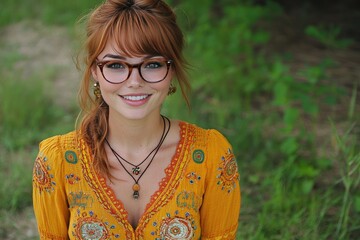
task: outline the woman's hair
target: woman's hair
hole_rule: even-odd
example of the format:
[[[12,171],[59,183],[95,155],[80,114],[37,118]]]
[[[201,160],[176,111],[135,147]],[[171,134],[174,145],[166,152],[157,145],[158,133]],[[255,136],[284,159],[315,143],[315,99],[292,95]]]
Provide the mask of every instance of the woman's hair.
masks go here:
[[[152,55],[162,56],[173,61],[172,68],[174,72],[175,78],[178,82],[183,96],[187,104],[189,104],[187,93],[190,88],[185,69],[187,65],[183,56],[184,38],[181,30],[176,22],[176,16],[171,8],[162,0],[107,0],[90,13],[87,17],[86,40],[84,44],[85,62],[84,76],[80,86],[79,95],[79,99],[83,117],[79,127],[81,135],[93,151],[94,165],[96,170],[109,176],[108,163],[104,146],[105,141],[108,131],[108,120],[109,108],[102,98],[96,99],[91,92],[92,78],[91,69],[95,66],[97,57],[103,50],[109,40],[114,40],[119,51],[128,56]]]

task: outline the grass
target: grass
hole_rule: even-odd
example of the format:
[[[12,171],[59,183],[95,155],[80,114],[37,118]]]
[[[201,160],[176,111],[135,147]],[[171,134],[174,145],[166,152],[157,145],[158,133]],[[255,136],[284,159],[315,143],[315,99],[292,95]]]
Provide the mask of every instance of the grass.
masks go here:
[[[0,9],[0,26],[5,26],[10,24],[16,22],[26,19],[39,20],[44,23],[54,25],[52,24],[61,25],[72,26],[79,16],[87,13],[91,9],[97,5],[102,1],[94,0],[87,0],[71,1],[67,0],[65,1],[59,0],[49,1],[45,0],[33,1],[26,1],[24,0],[15,2],[11,0],[2,0],[2,6]]]
[[[19,210],[31,205],[31,180],[32,176],[29,173],[29,169],[32,169],[33,163],[32,159],[34,159],[36,155],[35,149],[29,152],[25,151],[19,151],[13,152],[0,149],[1,153],[2,152],[0,160],[2,187],[0,191],[0,206],[3,211],[4,209],[11,210]]]
[[[186,33],[188,45],[186,53],[194,67],[190,73],[193,87],[192,102],[192,111],[188,112],[178,94],[170,97],[164,107],[164,113],[172,117],[195,122],[200,126],[218,128],[229,138],[237,155],[241,175],[242,197],[242,210],[239,223],[238,238],[259,240],[296,239],[334,239],[349,240],[360,238],[360,180],[358,91],[356,83],[352,92],[345,90],[339,81],[327,81],[332,78],[329,70],[336,66],[336,59],[324,59],[294,72],[280,54],[267,55],[263,50],[271,38],[271,33],[261,28],[258,22],[271,21],[282,14],[281,7],[273,3],[254,6],[245,2],[227,0],[225,5],[218,6],[213,1],[205,0],[200,2],[188,1],[169,1],[177,5],[180,20]],[[72,107],[65,108],[54,101],[48,79],[55,79],[61,70],[55,66],[45,66],[45,70],[26,75],[26,69],[17,67],[19,62],[32,62],[18,51],[17,46],[10,46],[0,40],[0,85],[0,178],[2,185],[0,192],[0,221],[4,223],[0,228],[0,238],[16,239],[9,230],[20,231],[11,223],[19,218],[32,219],[31,204],[31,169],[37,150],[37,143],[48,136],[65,132],[73,129],[76,113]],[[35,6],[29,1],[15,2],[4,0],[0,9],[0,26],[8,26],[19,21],[38,20],[50,28],[54,25],[61,26],[73,31],[73,24],[80,16],[100,1],[41,1]],[[317,29],[317,33],[306,33],[324,42],[327,36],[332,36],[331,42],[323,44],[336,51],[340,31],[338,27],[327,33],[325,28]],[[338,107],[349,110],[340,117],[328,114],[327,109]],[[319,138],[319,129],[325,129],[325,133]],[[31,234],[20,239],[35,239]],[[342,51],[348,46],[341,45]]]
[[[1,136],[0,141],[3,146],[10,150],[22,149],[30,143],[34,143],[45,136],[43,131],[45,126],[49,127],[46,134],[59,132],[65,127],[57,126],[58,120],[62,120],[63,124],[66,122],[66,116],[70,114],[65,112],[60,108],[54,107],[55,104],[51,98],[51,93],[45,83],[42,79],[53,78],[53,72],[49,71],[41,75],[29,76],[26,80],[14,75],[8,75],[0,80],[2,87],[0,90],[0,110],[1,122],[0,130]],[[52,124],[55,130],[50,130]],[[67,123],[65,128],[68,127]]]

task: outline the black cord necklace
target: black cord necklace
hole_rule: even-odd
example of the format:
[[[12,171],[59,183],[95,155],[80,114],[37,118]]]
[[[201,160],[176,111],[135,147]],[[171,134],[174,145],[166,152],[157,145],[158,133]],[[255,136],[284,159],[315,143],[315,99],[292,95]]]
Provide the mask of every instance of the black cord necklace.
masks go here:
[[[162,135],[159,142],[155,147],[146,157],[143,161],[136,165],[128,161],[115,151],[111,146],[107,139],[105,139],[109,147],[118,160],[118,158],[119,158],[128,164],[134,167],[132,169],[132,174],[137,175],[138,175],[141,173],[141,169],[140,167],[149,157],[152,153],[156,151],[156,149],[160,147],[164,138],[165,130],[165,117],[161,115],[161,116],[163,120],[164,127],[163,130]],[[167,119],[168,121],[170,120],[168,119]]]
[[[128,174],[134,181],[135,182],[132,188],[133,190],[133,197],[134,199],[138,199],[140,195],[139,193],[140,189],[139,181],[151,164],[159,150],[166,137],[168,134],[171,127],[171,123],[169,119],[166,117],[162,116],[162,117],[164,124],[163,133],[160,140],[158,144],[148,155],[140,164],[136,165],[133,164],[126,160],[122,157],[114,150],[106,139],[106,141],[109,147],[120,164]],[[145,168],[137,179],[132,174],[138,175],[140,172],[137,174],[134,173],[134,167],[133,170],[133,174],[130,173],[130,171],[128,171],[124,165],[121,160],[122,160],[136,168],[140,168],[138,167],[147,160],[152,153],[154,153],[151,158],[149,162]],[[166,119],[168,123],[168,127],[165,134],[166,125],[165,122],[165,118]]]

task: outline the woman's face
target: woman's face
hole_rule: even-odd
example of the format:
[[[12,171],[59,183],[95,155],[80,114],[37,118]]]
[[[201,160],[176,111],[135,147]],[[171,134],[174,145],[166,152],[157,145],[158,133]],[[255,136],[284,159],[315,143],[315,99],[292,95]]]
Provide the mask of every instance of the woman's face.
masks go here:
[[[108,105],[110,117],[114,116],[128,119],[139,120],[155,115],[159,115],[160,113],[161,106],[167,96],[169,88],[173,75],[172,67],[170,65],[168,73],[163,81],[155,83],[150,83],[145,81],[140,74],[139,68],[134,67],[126,80],[117,84],[110,83],[106,80],[117,81],[122,77],[122,72],[127,63],[131,65],[137,64],[150,59],[154,59],[154,61],[142,65],[142,74],[146,79],[151,81],[152,74],[147,75],[147,70],[154,71],[158,67],[157,62],[162,60],[166,61],[169,60],[159,56],[150,56],[145,54],[139,57],[131,57],[123,55],[117,49],[114,41],[109,41],[106,45],[104,49],[97,58],[98,62],[115,61],[104,65],[103,68],[103,72],[107,80],[104,77],[99,66],[95,65],[92,70],[92,74],[95,81],[99,82],[101,93],[104,100]]]

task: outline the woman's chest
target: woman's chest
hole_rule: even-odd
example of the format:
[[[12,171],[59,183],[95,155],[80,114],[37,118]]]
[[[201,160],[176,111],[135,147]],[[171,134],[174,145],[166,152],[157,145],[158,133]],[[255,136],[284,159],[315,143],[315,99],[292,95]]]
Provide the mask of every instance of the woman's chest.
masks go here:
[[[128,215],[128,220],[135,229],[141,217],[152,200],[152,197],[156,194],[161,194],[163,190],[160,186],[162,181],[169,181],[166,178],[166,172],[165,174],[166,165],[158,164],[154,164],[146,169],[140,168],[138,174],[133,174],[131,171],[127,172],[123,169],[121,169],[112,173],[114,177],[110,179],[107,179],[107,184],[112,190],[117,200],[121,202]]]
[[[140,191],[139,199],[133,199],[131,187],[132,183],[131,181],[110,185],[108,189],[99,187],[96,183],[87,182],[84,184],[72,185],[72,190],[69,194],[70,211],[69,236],[73,236],[76,240],[80,235],[84,239],[95,239],[89,237],[102,236],[98,239],[154,239],[158,238],[162,239],[166,236],[170,239],[197,239],[196,236],[200,236],[201,229],[200,222],[200,207],[202,203],[203,188],[202,178],[199,178],[200,174],[193,170],[189,169],[183,169],[183,174],[179,174],[177,178],[171,178],[164,172],[164,176],[160,183],[156,184],[148,178],[144,178],[144,184]],[[88,180],[88,176],[83,178]],[[151,195],[151,191],[156,192]],[[157,185],[156,189],[153,185]]]

